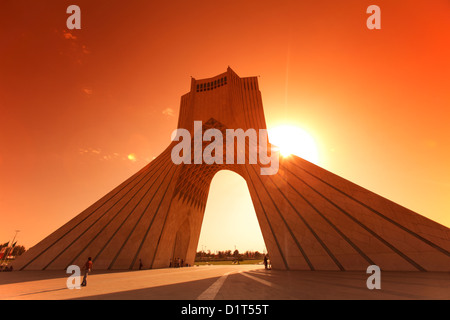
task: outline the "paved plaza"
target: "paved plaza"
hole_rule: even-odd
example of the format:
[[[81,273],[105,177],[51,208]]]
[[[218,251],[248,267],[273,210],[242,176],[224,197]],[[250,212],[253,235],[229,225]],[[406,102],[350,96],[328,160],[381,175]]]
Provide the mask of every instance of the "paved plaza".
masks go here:
[[[225,265],[223,266],[206,266],[183,268],[173,268],[133,271],[94,271],[88,278],[88,285],[79,289],[68,289],[66,283],[69,275],[61,271],[20,271],[0,273],[0,299],[16,300],[105,299],[194,300],[281,300],[338,299],[450,299],[450,272],[381,272],[381,290],[369,290],[365,284],[369,275],[363,272],[307,271],[286,271],[266,270],[260,265]]]

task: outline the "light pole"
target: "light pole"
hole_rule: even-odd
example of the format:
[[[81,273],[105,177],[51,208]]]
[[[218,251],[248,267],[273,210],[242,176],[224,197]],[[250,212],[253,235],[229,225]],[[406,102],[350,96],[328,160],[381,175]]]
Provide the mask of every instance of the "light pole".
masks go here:
[[[3,263],[12,252],[13,247],[12,246],[14,243],[14,241],[16,237],[18,232],[20,232],[20,230],[15,230],[15,234],[11,243],[11,252],[8,251],[8,247],[6,248],[3,259],[2,260],[2,265]]]
[[[12,239],[12,244],[14,244],[14,241],[19,231],[20,233],[20,230],[19,230],[15,230],[15,234],[13,240]]]
[[[9,254],[11,255],[14,248],[12,247],[14,244],[14,240],[15,240],[18,233],[19,232],[21,231],[19,230],[15,230],[15,234],[11,243],[11,252]]]

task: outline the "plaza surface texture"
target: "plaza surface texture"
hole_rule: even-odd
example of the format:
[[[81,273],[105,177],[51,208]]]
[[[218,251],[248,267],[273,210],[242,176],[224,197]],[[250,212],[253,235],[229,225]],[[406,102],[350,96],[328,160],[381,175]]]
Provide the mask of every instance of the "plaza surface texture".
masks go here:
[[[415,272],[381,271],[381,289],[367,289],[366,282],[369,276],[366,272],[354,271],[341,272],[331,271],[286,271],[266,270],[260,265],[231,265],[227,266],[206,266],[183,268],[168,268],[149,270],[105,272],[95,271],[88,277],[88,285],[79,289],[68,289],[66,283],[69,275],[61,271],[29,271],[0,273],[0,300],[55,300],[68,299],[147,300],[308,300],[312,299],[353,300],[391,299],[396,300],[435,299],[450,300],[450,272]]]

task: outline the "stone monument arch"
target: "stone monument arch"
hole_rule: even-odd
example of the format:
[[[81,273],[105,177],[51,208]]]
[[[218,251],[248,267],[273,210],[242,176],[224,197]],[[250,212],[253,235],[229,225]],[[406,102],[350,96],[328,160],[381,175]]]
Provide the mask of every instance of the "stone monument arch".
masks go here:
[[[377,265],[383,270],[422,271],[450,271],[450,229],[342,178],[297,156],[280,158],[278,172],[272,175],[261,175],[261,163],[175,164],[170,154],[177,142],[173,141],[157,158],[85,210],[30,249],[15,261],[14,270],[37,270],[66,269],[70,264],[82,265],[89,256],[93,258],[95,269],[138,269],[140,259],[145,268],[168,268],[171,259],[178,257],[191,266],[194,261],[211,180],[219,170],[228,169],[240,174],[247,183],[260,227],[274,270],[366,270],[369,265]],[[211,78],[199,80],[192,78],[190,91],[181,97],[178,127],[194,134],[194,121],[201,121],[203,130],[216,129],[224,133],[226,129],[267,129],[257,77],[240,77],[229,67],[226,72]]]

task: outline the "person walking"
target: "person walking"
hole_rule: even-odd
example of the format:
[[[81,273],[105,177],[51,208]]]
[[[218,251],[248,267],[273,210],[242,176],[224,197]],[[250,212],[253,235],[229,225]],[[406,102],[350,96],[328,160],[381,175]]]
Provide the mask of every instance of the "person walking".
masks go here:
[[[268,259],[266,254],[264,257],[264,263],[265,269],[268,269]]]
[[[90,256],[84,266],[85,273],[84,276],[83,281],[81,285],[82,286],[86,286],[87,284],[87,278],[88,274],[92,271],[93,267],[93,263],[91,258]]]

